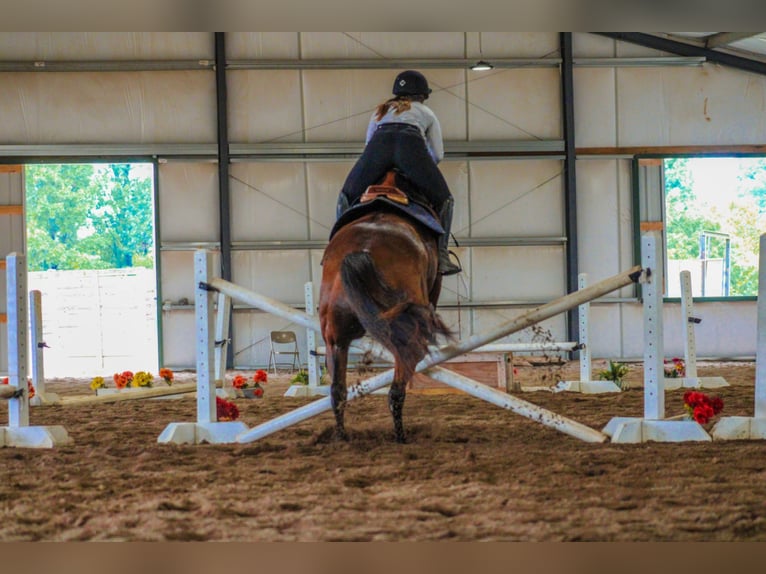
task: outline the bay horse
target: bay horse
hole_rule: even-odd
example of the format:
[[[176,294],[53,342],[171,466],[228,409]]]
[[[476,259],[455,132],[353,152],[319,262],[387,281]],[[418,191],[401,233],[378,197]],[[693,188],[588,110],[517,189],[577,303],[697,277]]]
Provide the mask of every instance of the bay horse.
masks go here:
[[[326,366],[331,378],[331,402],[336,422],[335,439],[347,440],[344,417],[347,395],[346,379],[349,347],[352,342],[367,333],[394,356],[394,374],[388,395],[388,405],[392,415],[396,442],[405,442],[402,414],[407,384],[413,375],[417,364],[428,352],[428,345],[436,342],[440,335],[452,340],[453,334],[435,311],[441,289],[442,277],[437,273],[438,257],[436,233],[395,209],[374,209],[334,231],[322,260],[323,270],[320,293],[319,314],[322,334],[327,348]]]

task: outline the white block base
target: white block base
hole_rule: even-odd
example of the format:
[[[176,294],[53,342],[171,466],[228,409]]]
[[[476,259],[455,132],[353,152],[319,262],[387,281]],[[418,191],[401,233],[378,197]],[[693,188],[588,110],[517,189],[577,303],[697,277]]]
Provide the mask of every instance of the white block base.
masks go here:
[[[735,416],[733,417],[722,417],[714,426],[711,433],[715,440],[765,439],[766,439],[766,418],[759,418]]]
[[[284,395],[286,397],[302,397],[325,396],[329,396],[330,390],[330,385],[321,385],[313,387],[308,385],[298,384],[294,384],[288,388]]]
[[[31,448],[51,448],[62,445],[71,444],[73,441],[63,426],[25,426],[23,427],[0,427],[0,446]]]
[[[590,394],[603,393],[621,392],[620,388],[615,382],[606,380],[597,380],[595,381],[560,381],[552,388],[553,392],[560,392],[564,391],[584,393]]]
[[[197,423],[170,423],[159,436],[158,443],[165,444],[200,444],[204,443],[219,444],[236,443],[236,436],[247,431],[249,427],[240,421],[229,421],[225,422]]]
[[[29,399],[30,406],[38,406],[47,405],[60,404],[60,396],[54,393],[46,392],[44,396],[42,396],[38,393],[33,397]]]
[[[729,383],[722,377],[700,377],[692,378],[685,377],[681,378],[664,378],[664,386],[665,390],[673,390],[681,388],[717,388],[729,386]]]
[[[636,443],[653,441],[658,442],[712,441],[711,437],[699,423],[689,420],[676,421],[672,420],[653,420],[625,417],[615,417],[605,426],[602,432],[610,436],[613,443]]]

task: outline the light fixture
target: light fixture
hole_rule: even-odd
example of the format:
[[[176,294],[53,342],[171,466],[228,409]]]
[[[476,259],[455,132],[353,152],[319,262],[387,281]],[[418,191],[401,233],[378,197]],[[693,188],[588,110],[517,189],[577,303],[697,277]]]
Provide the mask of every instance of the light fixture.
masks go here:
[[[493,65],[483,60],[479,60],[476,64],[472,65],[470,69],[473,71],[485,71],[493,69],[494,67]]]
[[[478,62],[471,66],[471,71],[487,71],[493,69],[494,66],[483,59],[482,38],[482,32],[478,33],[479,46],[480,58]]]

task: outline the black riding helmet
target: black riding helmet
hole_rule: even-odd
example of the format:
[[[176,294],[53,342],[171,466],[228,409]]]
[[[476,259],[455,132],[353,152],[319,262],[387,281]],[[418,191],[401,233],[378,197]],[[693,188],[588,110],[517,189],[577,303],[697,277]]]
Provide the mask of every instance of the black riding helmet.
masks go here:
[[[432,91],[429,87],[427,80],[424,75],[417,71],[409,70],[399,73],[394,82],[392,93],[397,96],[408,95],[423,95],[426,99]]]

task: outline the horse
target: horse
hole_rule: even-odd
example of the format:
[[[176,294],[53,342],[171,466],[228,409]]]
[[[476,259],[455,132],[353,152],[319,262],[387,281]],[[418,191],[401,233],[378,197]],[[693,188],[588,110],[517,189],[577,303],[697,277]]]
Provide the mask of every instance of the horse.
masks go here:
[[[322,259],[323,270],[320,291],[319,314],[322,335],[326,345],[326,366],[331,378],[330,396],[335,420],[335,438],[341,440],[349,440],[343,423],[347,396],[346,379],[349,347],[352,342],[368,333],[394,356],[394,374],[388,395],[388,405],[392,415],[396,442],[405,443],[402,414],[407,384],[415,372],[416,365],[428,352],[428,345],[436,343],[440,335],[452,340],[453,334],[435,311],[442,287],[441,276],[438,272],[437,234],[415,220],[382,202],[383,209],[374,209],[334,231]]]

